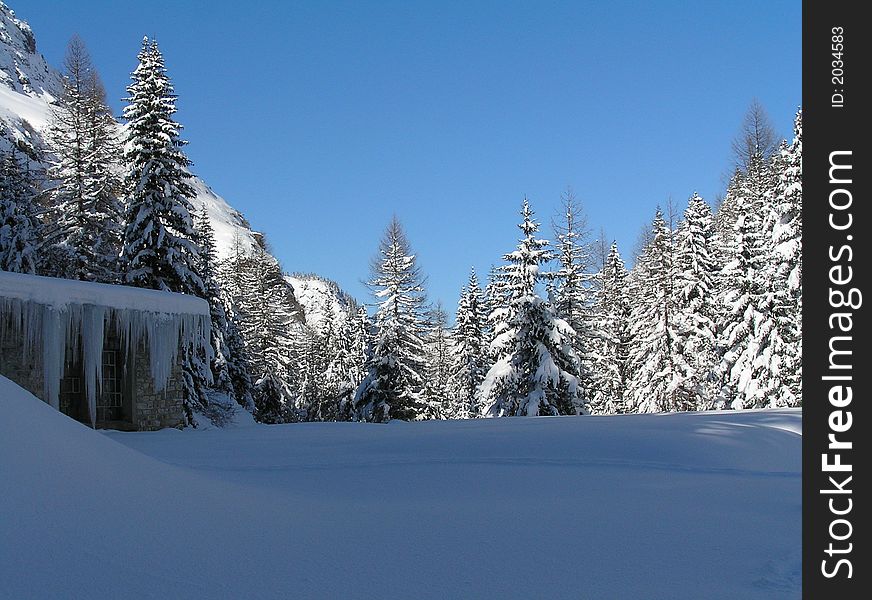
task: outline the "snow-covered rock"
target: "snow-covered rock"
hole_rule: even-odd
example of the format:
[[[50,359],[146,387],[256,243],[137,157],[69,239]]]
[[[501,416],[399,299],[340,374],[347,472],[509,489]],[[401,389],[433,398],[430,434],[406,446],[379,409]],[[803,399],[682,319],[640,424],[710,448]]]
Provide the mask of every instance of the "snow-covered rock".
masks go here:
[[[27,23],[17,18],[13,10],[0,0],[0,86],[22,94],[43,99],[49,102],[58,97],[62,88],[62,79],[58,72],[49,66],[42,55],[37,52],[36,40],[33,32]]]
[[[314,329],[318,329],[325,318],[325,313],[332,313],[335,324],[339,326],[357,317],[360,306],[355,299],[341,289],[338,284],[333,281],[314,274],[295,274],[285,276],[285,281],[289,283],[293,289],[295,296],[304,310],[306,325]]]
[[[46,126],[49,114],[49,106],[60,95],[62,88],[62,77],[57,71],[49,66],[42,55],[37,52],[36,40],[29,25],[16,17],[13,10],[0,0],[0,150],[6,150],[13,146],[34,157],[45,149],[39,132]]]

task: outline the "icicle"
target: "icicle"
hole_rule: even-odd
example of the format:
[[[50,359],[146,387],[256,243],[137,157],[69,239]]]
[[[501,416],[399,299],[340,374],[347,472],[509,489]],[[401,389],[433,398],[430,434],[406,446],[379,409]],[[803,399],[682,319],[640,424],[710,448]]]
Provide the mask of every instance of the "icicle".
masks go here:
[[[212,360],[209,307],[206,301],[192,296],[117,286],[0,272],[0,341],[11,335],[21,336],[24,358],[41,354],[44,380],[44,400],[55,408],[59,408],[59,393],[66,360],[76,362],[81,347],[86,392],[91,422],[95,425],[97,393],[102,387],[102,353],[107,326],[116,328],[121,337],[128,356],[133,356],[141,344],[148,345],[150,372],[156,392],[165,390],[181,351],[204,352]]]
[[[96,427],[96,402],[98,387],[102,390],[102,358],[107,308],[101,306],[85,305],[80,325],[86,395],[92,427]]]
[[[59,410],[59,396],[60,384],[63,374],[65,359],[66,343],[68,335],[69,321],[67,312],[56,310],[44,305],[37,305],[35,308],[42,327],[41,335],[45,400],[54,408]]]

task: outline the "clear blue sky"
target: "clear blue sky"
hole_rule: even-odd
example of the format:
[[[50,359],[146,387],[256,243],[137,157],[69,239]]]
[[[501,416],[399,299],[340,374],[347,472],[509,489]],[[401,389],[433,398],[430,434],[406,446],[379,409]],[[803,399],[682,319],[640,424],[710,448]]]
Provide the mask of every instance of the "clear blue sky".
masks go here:
[[[60,65],[68,38],[75,32],[85,40],[118,114],[142,35],[157,37],[179,96],[179,113],[195,171],[264,233],[287,271],[312,271],[334,279],[360,300],[370,300],[362,284],[379,237],[393,212],[401,218],[429,281],[429,294],[452,310],[471,265],[482,274],[516,243],[519,203],[526,194],[545,225],[558,207],[560,193],[570,184],[585,206],[591,225],[617,240],[628,260],[639,229],[671,195],[683,205],[694,189],[711,201],[721,192],[730,157],[730,142],[754,96],[766,107],[781,136],[789,137],[793,115],[801,100],[801,5],[800,1],[525,2],[394,2],[126,0],[10,0],[11,7],[34,28],[40,49],[51,64]]]

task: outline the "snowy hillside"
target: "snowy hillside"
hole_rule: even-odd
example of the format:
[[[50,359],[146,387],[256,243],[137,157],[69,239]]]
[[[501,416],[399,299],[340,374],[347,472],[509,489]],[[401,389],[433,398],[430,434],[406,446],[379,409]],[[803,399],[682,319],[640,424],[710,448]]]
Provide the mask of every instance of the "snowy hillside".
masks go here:
[[[360,306],[355,299],[341,289],[335,282],[313,274],[295,274],[285,276],[285,280],[290,284],[294,291],[295,296],[305,311],[306,324],[310,327],[317,329],[323,321],[327,313],[332,313],[332,317],[337,326],[341,326],[345,322],[356,317]]]
[[[130,598],[533,598],[760,599],[797,598],[800,592],[801,411],[795,410],[576,418],[506,419],[388,424],[320,423],[152,433],[99,433],[72,421],[0,377],[0,580],[1,592],[11,598],[91,598],[123,596]]]

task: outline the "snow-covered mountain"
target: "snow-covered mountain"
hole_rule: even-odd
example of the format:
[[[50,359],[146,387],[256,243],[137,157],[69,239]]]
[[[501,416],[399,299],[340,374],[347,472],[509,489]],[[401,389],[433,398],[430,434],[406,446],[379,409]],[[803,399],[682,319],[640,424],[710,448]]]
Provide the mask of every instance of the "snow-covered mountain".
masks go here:
[[[30,26],[16,17],[13,11],[0,1],[0,13],[3,17],[0,21],[0,65],[0,82],[15,91],[44,97],[50,100],[60,92],[62,79],[59,74],[48,65],[42,55],[36,52],[36,41]]]
[[[53,108],[62,93],[63,77],[57,70],[48,64],[42,55],[38,53],[36,37],[28,24],[17,17],[12,9],[0,0],[0,150],[7,150],[13,147],[28,155],[36,165],[45,165],[50,158],[50,153],[43,139],[43,133],[51,121]],[[205,208],[214,230],[219,260],[238,250],[250,255],[263,238],[250,226],[243,215],[218,194],[202,179],[195,175],[191,181],[197,195],[192,200],[193,207],[198,214]],[[325,281],[324,290],[328,288],[338,308],[355,303],[334,284],[328,286]],[[292,312],[300,314],[299,305]],[[310,303],[302,303],[305,311]]]
[[[49,66],[42,55],[38,53],[35,36],[27,23],[17,18],[14,12],[0,0],[0,148],[7,149],[13,144],[32,158],[45,150],[39,132],[46,126],[50,112],[48,107],[60,94],[62,87],[62,77],[57,71]]]
[[[360,306],[354,298],[342,290],[336,282],[314,274],[296,274],[285,276],[285,281],[290,284],[294,291],[294,295],[302,306],[305,312],[306,325],[317,330],[328,312],[332,312],[335,324],[340,326],[349,320],[357,317]]]

